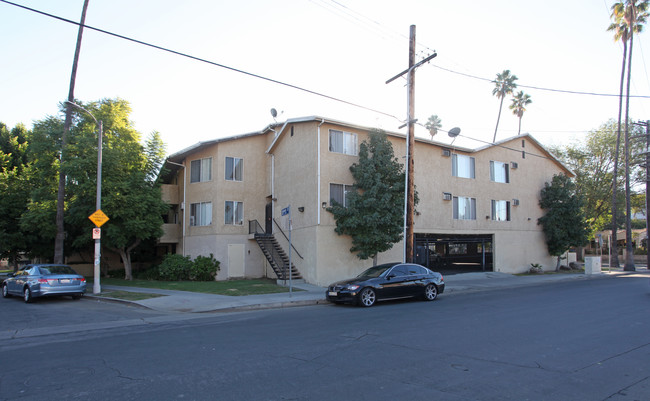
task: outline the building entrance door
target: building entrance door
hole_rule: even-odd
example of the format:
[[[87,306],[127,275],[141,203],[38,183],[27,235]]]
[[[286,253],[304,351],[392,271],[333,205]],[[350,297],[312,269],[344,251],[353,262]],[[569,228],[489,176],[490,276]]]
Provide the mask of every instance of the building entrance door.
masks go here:
[[[268,234],[272,234],[273,229],[272,228],[272,202],[268,202],[265,209],[265,233]]]

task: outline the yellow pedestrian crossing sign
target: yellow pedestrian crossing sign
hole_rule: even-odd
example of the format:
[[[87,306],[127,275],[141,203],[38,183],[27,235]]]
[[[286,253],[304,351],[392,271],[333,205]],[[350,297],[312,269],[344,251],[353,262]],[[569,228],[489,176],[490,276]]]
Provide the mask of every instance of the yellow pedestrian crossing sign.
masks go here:
[[[100,227],[109,220],[108,216],[107,215],[103,213],[101,209],[99,209],[89,216],[89,219],[98,227]]]

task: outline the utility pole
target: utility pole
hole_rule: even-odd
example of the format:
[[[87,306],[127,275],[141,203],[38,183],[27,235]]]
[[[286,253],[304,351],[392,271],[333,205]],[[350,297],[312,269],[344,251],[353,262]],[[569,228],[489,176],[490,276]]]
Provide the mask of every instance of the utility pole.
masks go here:
[[[78,62],[81,46],[83,31],[89,0],[85,0],[82,11],[81,20],[79,26],[70,82],[68,98],[68,103],[66,103],[66,115],[62,137],[59,172],[56,212],[56,224],[57,230],[55,239],[54,262],[60,264],[64,263],[64,241],[65,237],[64,214],[65,188],[66,177],[63,168],[64,157],[66,153],[67,137],[72,121],[72,107],[69,103],[74,103],[74,91]]]
[[[647,234],[650,227],[650,199],[648,196],[648,191],[650,188],[650,120],[646,120],[645,122],[638,122],[633,124],[643,126],[647,129],[645,135],[638,135],[631,138],[638,138],[645,137],[646,141],[645,160],[645,165],[646,197],[645,201],[646,229],[646,266],[650,271],[650,236]]]
[[[409,83],[408,92],[408,154],[407,158],[408,164],[408,174],[407,201],[406,242],[406,263],[412,263],[414,252],[414,163],[413,159],[414,137],[414,126],[413,122],[415,98],[415,70],[413,67],[415,63],[416,26],[411,24],[410,29],[409,56],[409,74],[408,79]]]
[[[400,127],[408,126],[408,131],[406,145],[406,166],[404,218],[404,247],[403,262],[408,263],[412,263],[414,254],[414,194],[415,189],[414,182],[414,163],[413,159],[414,137],[414,124],[417,120],[413,118],[415,107],[415,88],[414,81],[416,68],[437,56],[438,54],[434,53],[416,64],[415,62],[416,30],[415,25],[411,25],[410,30],[409,53],[409,68],[386,81],[386,85],[397,78],[407,74],[407,119],[406,124]]]

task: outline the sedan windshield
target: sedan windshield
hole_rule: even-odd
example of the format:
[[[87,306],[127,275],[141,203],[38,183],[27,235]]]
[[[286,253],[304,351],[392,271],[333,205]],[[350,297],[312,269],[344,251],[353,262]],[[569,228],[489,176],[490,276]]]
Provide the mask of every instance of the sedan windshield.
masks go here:
[[[375,278],[380,276],[386,271],[395,265],[394,263],[389,263],[391,264],[385,264],[372,267],[359,274],[357,277],[364,277]]]

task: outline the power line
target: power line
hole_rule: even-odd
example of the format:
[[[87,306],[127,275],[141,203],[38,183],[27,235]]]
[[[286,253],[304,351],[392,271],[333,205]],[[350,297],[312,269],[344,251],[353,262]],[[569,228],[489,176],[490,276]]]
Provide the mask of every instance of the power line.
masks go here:
[[[291,88],[348,105],[380,114],[394,119],[401,122],[401,119],[392,114],[361,105],[332,96],[298,86],[232,67],[185,53],[149,43],[88,25],[84,25],[84,27],[107,35],[139,44],[198,61],[263,80]],[[582,95],[597,96],[617,97],[620,95],[565,90],[548,88],[526,85],[517,85],[520,87],[562,93]],[[1,2],[74,25],[79,26],[78,22],[5,0],[0,0]],[[332,0],[336,7],[342,7],[350,11],[342,11],[351,17],[359,20],[359,17],[351,15],[352,12],[362,17],[393,35],[403,36],[387,28],[381,24],[357,12],[352,10],[338,2]],[[444,71],[474,79],[489,82],[494,80],[460,72],[433,64],[434,67]],[[630,97],[643,98],[650,98],[650,96],[640,95],[630,95]],[[420,45],[430,49],[429,47],[418,43]]]
[[[609,94],[590,92],[576,91],[566,90],[547,88],[535,86],[518,84],[517,87],[533,89],[554,92],[571,94],[584,95],[596,96],[615,97],[619,97],[619,94]],[[453,70],[436,65],[432,64],[433,67],[455,74],[464,76],[475,79],[489,82],[493,82],[493,80],[488,78],[481,77],[465,73],[458,72]],[[650,95],[630,95],[630,97],[641,98],[650,98]]]
[[[263,80],[298,90],[352,106],[370,111],[401,121],[399,118],[391,114],[364,106],[328,95],[291,84],[232,67],[185,53],[149,43],[112,32],[83,24],[84,28],[92,30],[121,39],[133,42],[139,44],[198,61]],[[71,20],[15,3],[5,0],[0,0],[2,2],[33,12],[68,23],[79,26],[79,23]]]
[[[349,15],[355,14],[360,17],[352,16],[359,21],[361,17],[380,27],[385,31],[400,38],[408,40],[407,36],[398,33],[391,29],[384,26],[380,23],[356,11],[352,10],[348,7],[335,0],[329,0],[335,5],[350,12],[344,11],[343,12]],[[614,97],[618,97],[618,94],[608,94],[591,92],[567,90],[541,87],[537,86],[518,84],[518,87],[545,91],[570,94],[595,96]],[[436,68],[455,74],[483,81],[492,82],[494,80],[460,72],[432,64]],[[630,97],[637,98],[650,98],[650,95],[630,95]],[[418,45],[425,47],[425,48],[434,52],[430,47],[418,42]],[[645,67],[645,59],[643,59],[644,65]],[[605,2],[605,6],[607,9],[607,5]],[[320,0],[324,2],[326,0]],[[642,46],[641,51],[643,52]]]

